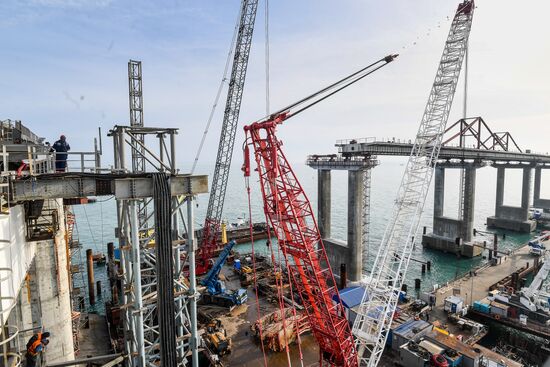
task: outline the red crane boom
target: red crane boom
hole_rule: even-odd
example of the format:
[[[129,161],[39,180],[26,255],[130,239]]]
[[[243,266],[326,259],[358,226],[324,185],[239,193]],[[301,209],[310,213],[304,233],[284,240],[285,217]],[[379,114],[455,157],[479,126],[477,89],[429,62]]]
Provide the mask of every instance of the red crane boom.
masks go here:
[[[249,149],[247,145],[252,145],[259,175],[265,214],[276,235],[289,269],[289,277],[303,304],[313,333],[320,346],[321,364],[325,361],[334,366],[358,366],[358,358],[349,324],[346,318],[335,281],[310,203],[292,168],[281,149],[282,144],[276,135],[276,127],[285,120],[299,113],[363,78],[391,62],[398,55],[390,55],[327,87],[318,92],[295,103],[265,119],[245,127],[247,142],[245,146],[245,162],[243,169],[246,177],[250,175]]]

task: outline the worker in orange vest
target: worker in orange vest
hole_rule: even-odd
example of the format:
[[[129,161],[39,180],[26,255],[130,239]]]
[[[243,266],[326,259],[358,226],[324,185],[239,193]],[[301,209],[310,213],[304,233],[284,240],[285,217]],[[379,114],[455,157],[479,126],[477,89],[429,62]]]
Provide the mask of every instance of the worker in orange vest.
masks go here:
[[[26,355],[26,367],[35,367],[39,356],[44,350],[44,348],[49,342],[48,338],[50,337],[50,332],[44,332],[42,333],[37,333],[32,336],[27,343],[26,348],[27,348]]]

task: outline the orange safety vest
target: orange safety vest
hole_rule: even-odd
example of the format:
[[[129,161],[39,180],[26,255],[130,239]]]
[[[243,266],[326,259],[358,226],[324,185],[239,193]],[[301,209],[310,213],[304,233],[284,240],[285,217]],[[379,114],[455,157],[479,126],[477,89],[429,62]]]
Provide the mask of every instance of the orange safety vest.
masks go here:
[[[28,347],[27,351],[31,356],[35,356],[39,353],[36,350],[38,346],[42,344],[42,333],[36,333],[37,339]]]

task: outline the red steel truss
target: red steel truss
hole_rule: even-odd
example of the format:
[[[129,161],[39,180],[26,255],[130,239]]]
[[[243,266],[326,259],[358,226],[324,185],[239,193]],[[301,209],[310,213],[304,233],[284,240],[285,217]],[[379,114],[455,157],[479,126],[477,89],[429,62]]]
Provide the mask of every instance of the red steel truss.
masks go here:
[[[277,237],[279,245],[289,266],[289,277],[303,304],[314,336],[319,343],[321,356],[321,365],[325,362],[333,366],[358,366],[358,360],[353,337],[347,320],[344,315],[343,308],[336,285],[309,201],[281,148],[282,143],[276,138],[276,126],[288,117],[286,112],[271,117],[267,120],[246,126],[247,143],[253,146],[263,197],[264,211]],[[243,168],[246,176],[250,174],[248,154],[248,145],[245,145],[245,164]]]

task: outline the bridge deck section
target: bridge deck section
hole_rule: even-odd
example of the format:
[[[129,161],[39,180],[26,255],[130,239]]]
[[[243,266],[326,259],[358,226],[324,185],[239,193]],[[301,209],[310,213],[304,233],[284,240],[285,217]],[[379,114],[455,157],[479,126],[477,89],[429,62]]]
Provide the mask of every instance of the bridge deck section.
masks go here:
[[[440,151],[439,160],[472,160],[496,162],[515,162],[524,164],[541,165],[550,165],[550,155],[539,153],[506,151],[465,148],[450,146],[443,146]],[[376,141],[349,140],[347,141],[339,141],[336,145],[340,153],[344,156],[362,156],[366,155],[377,156],[410,156],[413,145],[408,143]]]

